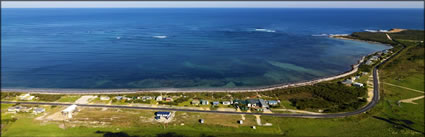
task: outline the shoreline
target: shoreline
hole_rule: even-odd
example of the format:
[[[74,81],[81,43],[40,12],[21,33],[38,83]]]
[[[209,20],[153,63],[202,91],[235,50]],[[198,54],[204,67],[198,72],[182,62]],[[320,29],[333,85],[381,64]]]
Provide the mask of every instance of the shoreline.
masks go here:
[[[359,60],[358,60],[356,64],[351,65],[351,70],[349,70],[333,76],[326,77],[305,81],[297,82],[295,83],[279,84],[262,87],[242,88],[227,89],[223,88],[200,89],[190,88],[171,88],[149,89],[54,89],[32,88],[27,89],[11,88],[10,89],[4,88],[1,89],[2,92],[24,92],[36,94],[126,94],[149,93],[191,93],[214,92],[241,93],[242,92],[263,92],[275,90],[280,89],[298,87],[312,85],[322,82],[330,81],[348,76],[353,74],[357,72],[359,67],[361,63],[363,63],[366,56],[377,53],[374,52],[364,56]],[[329,36],[329,38],[332,38],[346,40],[355,40],[359,41],[372,43],[377,44],[381,44],[393,47],[392,45],[378,42],[347,38],[339,36]]]

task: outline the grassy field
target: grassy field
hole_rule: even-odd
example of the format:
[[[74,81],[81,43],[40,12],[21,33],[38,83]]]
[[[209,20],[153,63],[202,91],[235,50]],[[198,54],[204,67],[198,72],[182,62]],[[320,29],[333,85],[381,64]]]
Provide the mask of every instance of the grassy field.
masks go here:
[[[58,102],[74,102],[80,98],[80,96],[63,96],[58,100],[56,101]]]

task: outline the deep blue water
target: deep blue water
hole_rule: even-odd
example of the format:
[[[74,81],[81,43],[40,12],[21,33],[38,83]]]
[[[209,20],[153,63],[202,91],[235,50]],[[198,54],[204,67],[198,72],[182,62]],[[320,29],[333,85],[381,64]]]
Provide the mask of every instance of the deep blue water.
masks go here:
[[[253,87],[296,82],[330,76],[350,70],[350,66],[363,56],[373,52],[389,48],[387,46],[354,41],[332,39],[325,37],[313,37],[314,34],[329,33],[349,33],[366,29],[386,29],[397,28],[424,29],[423,9],[2,9],[1,52],[1,80],[2,88],[80,88],[91,89],[154,88],[202,88],[211,87],[224,88]]]

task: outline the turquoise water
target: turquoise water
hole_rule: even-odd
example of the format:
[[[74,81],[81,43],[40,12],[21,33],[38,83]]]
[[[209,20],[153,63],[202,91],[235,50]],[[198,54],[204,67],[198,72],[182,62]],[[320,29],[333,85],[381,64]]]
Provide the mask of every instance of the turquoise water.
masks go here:
[[[26,89],[37,88],[66,89],[134,89],[157,88],[237,88],[258,87],[297,82],[331,76],[347,71],[364,55],[390,48],[387,46],[355,41],[341,40],[324,37],[315,37],[311,35],[326,33],[349,33],[366,29],[381,29],[400,28],[423,29],[423,10],[417,9],[2,9],[2,52],[1,80],[2,88],[22,88]]]

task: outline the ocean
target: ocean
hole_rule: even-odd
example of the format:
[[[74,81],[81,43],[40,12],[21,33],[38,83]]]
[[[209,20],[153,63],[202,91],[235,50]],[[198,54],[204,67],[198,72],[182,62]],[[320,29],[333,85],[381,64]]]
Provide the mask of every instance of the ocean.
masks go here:
[[[158,89],[169,88],[182,89],[249,88],[300,82],[336,75],[350,70],[352,65],[365,55],[390,48],[389,46],[357,41],[344,40],[313,36],[321,34],[347,34],[368,29],[389,29],[393,28],[424,29],[424,9],[272,9],[250,8],[176,8],[172,9],[162,8],[138,8],[122,9],[118,8],[56,9],[15,9],[1,8],[1,85],[3,89],[83,89]]]

